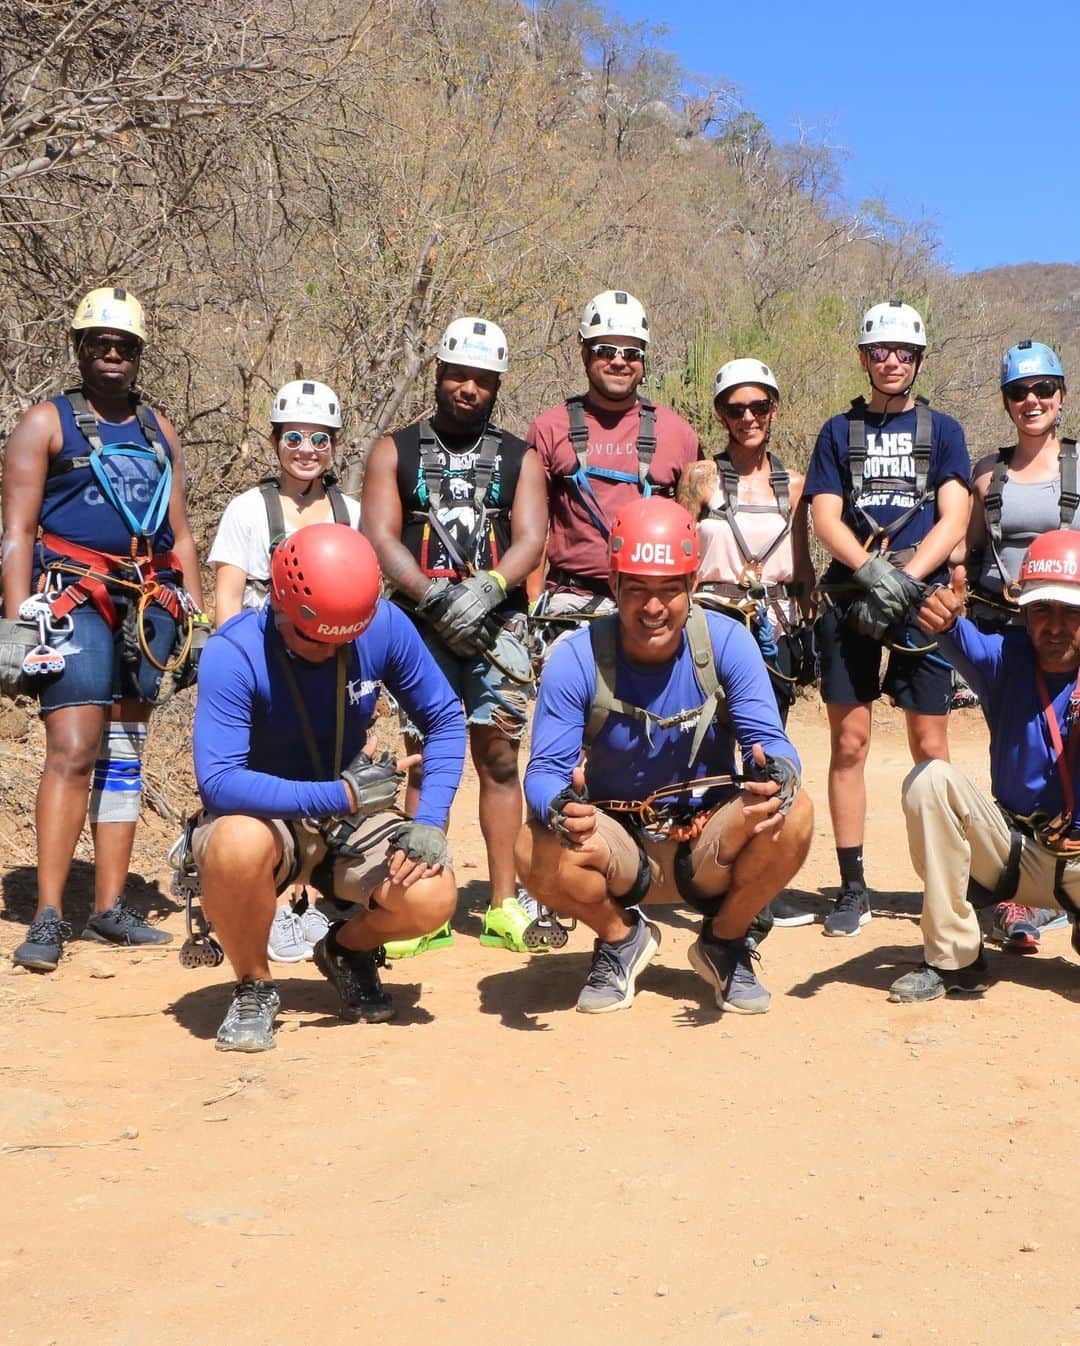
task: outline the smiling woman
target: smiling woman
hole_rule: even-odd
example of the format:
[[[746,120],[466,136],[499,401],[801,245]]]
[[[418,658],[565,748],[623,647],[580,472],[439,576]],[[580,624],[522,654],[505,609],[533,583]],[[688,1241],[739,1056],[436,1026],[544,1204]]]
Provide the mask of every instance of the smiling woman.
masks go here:
[[[1064,371],[1056,353],[1046,344],[1027,340],[1009,349],[1003,356],[1001,372],[1002,404],[1016,431],[1015,443],[981,459],[975,467],[973,486],[975,498],[966,541],[967,554],[953,581],[958,589],[966,579],[973,589],[972,618],[983,631],[999,630],[1020,620],[1015,597],[1021,562],[1028,547],[1041,533],[1072,525],[1077,507],[1076,442],[1060,438],[1058,431],[1066,390]]]

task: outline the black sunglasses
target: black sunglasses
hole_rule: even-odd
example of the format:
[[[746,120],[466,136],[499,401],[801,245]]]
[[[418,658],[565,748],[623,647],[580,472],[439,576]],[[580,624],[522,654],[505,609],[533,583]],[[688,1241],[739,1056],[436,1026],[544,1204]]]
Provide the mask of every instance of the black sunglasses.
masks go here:
[[[124,361],[134,361],[141,352],[142,344],[137,338],[112,336],[98,333],[90,333],[85,336],[79,344],[79,352],[93,359],[105,357],[110,351],[115,350]]]
[[[1026,400],[1029,394],[1033,393],[1040,400],[1051,400],[1059,390],[1059,383],[1052,379],[1045,379],[1029,384],[1021,384],[1015,383],[1007,385],[1003,390],[1006,397],[1012,403],[1019,404]]]
[[[721,412],[726,418],[737,421],[743,419],[748,412],[753,418],[761,418],[767,415],[774,404],[768,397],[743,403],[729,402],[721,402],[720,406]]]
[[[629,363],[644,361],[645,353],[643,349],[635,346],[623,346],[605,343],[596,343],[588,346],[590,354],[607,361],[611,361],[620,358]]]

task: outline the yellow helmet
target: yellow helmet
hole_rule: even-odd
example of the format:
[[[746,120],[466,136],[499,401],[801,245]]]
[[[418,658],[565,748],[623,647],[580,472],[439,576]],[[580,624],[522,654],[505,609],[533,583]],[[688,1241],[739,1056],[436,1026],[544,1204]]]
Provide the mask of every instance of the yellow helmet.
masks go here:
[[[90,291],[78,304],[71,325],[72,331],[82,331],[98,328],[124,332],[134,336],[144,344],[148,338],[142,304],[122,287],[101,287]]]

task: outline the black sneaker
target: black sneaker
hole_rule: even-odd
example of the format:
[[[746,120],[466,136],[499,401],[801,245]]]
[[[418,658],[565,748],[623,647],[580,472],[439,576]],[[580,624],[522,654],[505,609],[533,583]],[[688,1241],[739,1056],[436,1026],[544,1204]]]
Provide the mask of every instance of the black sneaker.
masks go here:
[[[73,936],[71,926],[60,918],[56,909],[50,906],[43,909],[30,925],[26,938],[13,952],[13,964],[35,971],[46,972],[55,970],[62,955],[62,944]]]
[[[861,927],[871,919],[871,912],[869,894],[862,884],[849,884],[840,888],[833,911],[826,916],[823,925],[823,933],[827,936],[856,936],[860,931]]]
[[[796,927],[813,924],[816,918],[813,910],[809,910],[781,893],[771,901],[770,906],[774,924],[779,927]]]
[[[119,896],[111,908],[101,912],[96,912],[88,919],[81,938],[95,942],[126,946],[147,946],[167,944],[173,940],[172,934],[152,926]]]
[[[343,923],[339,922],[332,925],[328,934],[314,947],[314,964],[337,990],[341,1000],[340,1017],[350,1022],[381,1023],[394,1018],[394,1007],[391,997],[381,984],[378,968],[386,963],[385,952],[381,946],[373,951],[355,951],[336,946],[335,933]]]
[[[246,978],[235,987],[228,1011],[217,1033],[216,1046],[219,1051],[259,1052],[273,1049],[275,1045],[273,1027],[275,1018],[280,1009],[280,999],[275,983]]]
[[[890,986],[889,1001],[896,1003],[922,1003],[940,998],[948,994],[971,993],[980,993],[986,990],[990,981],[984,956],[981,949],[975,962],[962,969],[954,970],[939,969],[924,963],[898,979]]]
[[[758,980],[752,964],[760,959],[747,938],[725,940],[713,936],[707,918],[696,941],[688,950],[688,958],[692,967],[713,987],[718,1008],[748,1014],[767,1013],[771,1003],[771,994]]]

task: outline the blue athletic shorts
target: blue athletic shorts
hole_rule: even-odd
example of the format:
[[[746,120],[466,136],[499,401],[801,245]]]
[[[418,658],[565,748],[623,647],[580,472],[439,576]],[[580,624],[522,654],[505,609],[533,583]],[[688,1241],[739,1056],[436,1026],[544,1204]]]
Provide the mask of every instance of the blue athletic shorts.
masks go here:
[[[818,621],[817,635],[821,666],[821,695],[825,704],[850,705],[871,703],[885,693],[898,708],[920,714],[945,715],[951,703],[952,689],[951,667],[937,655],[903,655],[890,648],[885,673],[881,676],[883,644],[859,633],[845,619],[846,606],[829,608]],[[930,643],[930,639],[913,626],[905,629],[902,638],[913,647]]]

